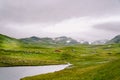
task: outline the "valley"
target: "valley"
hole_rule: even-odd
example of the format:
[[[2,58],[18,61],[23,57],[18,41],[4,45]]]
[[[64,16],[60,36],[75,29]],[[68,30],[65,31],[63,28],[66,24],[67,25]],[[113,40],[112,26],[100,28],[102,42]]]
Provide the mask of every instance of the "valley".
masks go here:
[[[119,70],[120,64],[120,45],[118,42],[120,41],[116,41],[113,44],[114,40],[112,39],[111,43],[101,44],[95,45],[91,44],[81,44],[70,38],[71,42],[70,44],[64,43],[69,40],[62,36],[62,40],[59,40],[59,42],[55,42],[52,40],[48,38],[41,41],[40,42],[41,39],[34,37],[31,38],[35,40],[27,39],[28,40],[24,39],[24,40],[12,38],[1,34],[0,37],[0,65],[1,67],[20,66],[33,66],[50,65],[54,65],[71,63],[72,65],[67,68],[63,70],[52,73],[38,75],[29,77],[29,76],[24,77],[26,78],[21,78],[21,80],[118,80],[120,79],[119,74],[120,76],[120,68]],[[54,42],[51,44],[50,40],[51,41]],[[117,40],[119,40],[118,38],[117,36]],[[53,43],[57,43],[55,44],[53,44]],[[46,41],[48,42],[43,42]],[[36,40],[37,38],[37,42]]]

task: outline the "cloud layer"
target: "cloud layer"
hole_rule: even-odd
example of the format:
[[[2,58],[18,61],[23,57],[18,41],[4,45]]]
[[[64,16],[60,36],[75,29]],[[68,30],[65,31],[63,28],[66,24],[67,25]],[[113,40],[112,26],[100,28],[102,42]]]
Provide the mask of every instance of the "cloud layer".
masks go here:
[[[13,37],[21,38],[22,37],[26,37],[34,35],[41,37],[46,37],[46,36],[50,37],[63,36],[63,35],[72,37],[79,40],[84,39],[89,41],[101,39],[109,39],[118,34],[120,34],[120,0],[33,0],[0,0],[0,33],[9,35]]]
[[[30,0],[0,0],[1,4],[0,15],[2,20],[8,21],[21,22],[40,22],[53,21],[58,21],[66,19],[73,17],[91,16],[111,15],[115,15],[120,13],[120,1],[118,0],[34,0],[36,1]]]

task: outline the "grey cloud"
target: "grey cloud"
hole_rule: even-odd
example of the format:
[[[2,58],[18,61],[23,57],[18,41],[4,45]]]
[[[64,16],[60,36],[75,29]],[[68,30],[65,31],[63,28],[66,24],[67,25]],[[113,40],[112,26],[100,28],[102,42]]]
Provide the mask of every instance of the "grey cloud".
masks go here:
[[[42,24],[40,23],[47,24],[52,24],[59,23],[59,21],[63,21],[66,19],[68,19],[76,17],[78,18],[81,17],[89,16],[95,18],[93,17],[98,17],[98,19],[102,16],[113,16],[117,15],[120,16],[120,0],[0,0],[0,33],[1,33],[16,37],[23,37],[35,35],[42,36],[56,36],[59,34],[54,34],[46,33],[41,31],[37,31],[35,30],[40,30],[46,26],[36,26],[38,27],[32,26],[31,30],[29,25],[28,27],[28,23],[30,25],[37,23],[35,24]],[[74,34],[74,33],[70,36],[75,37],[77,38],[82,36],[84,39],[89,38],[88,40],[98,39],[98,37],[102,39],[106,37],[106,36],[110,38],[111,36],[108,34],[115,35],[120,32],[120,27],[119,29],[120,24],[119,23],[115,23],[111,22],[113,23],[108,23],[100,24],[93,27],[97,30],[95,32],[94,29],[85,34],[86,33],[81,33],[79,36],[79,33]],[[17,26],[14,24],[23,25],[21,26]],[[98,33],[99,30],[105,30],[103,31],[102,31]],[[11,24],[14,26],[9,26],[7,25]],[[68,35],[70,35],[71,34],[67,34]],[[100,34],[103,33],[102,35]],[[23,30],[24,28],[24,32]],[[28,34],[27,32],[28,30]],[[29,32],[30,30],[30,34]],[[76,35],[78,36],[75,36]]]
[[[107,14],[111,15],[114,14],[119,14],[120,12],[120,4],[119,0],[1,0],[3,5],[2,4],[2,9],[0,10],[0,14],[1,20],[7,21],[20,22],[51,22],[58,21],[73,17],[91,16],[97,16],[101,14],[101,16]]]
[[[120,33],[120,22],[108,22],[110,23],[106,23],[95,25],[94,28],[102,30],[110,31],[113,32]]]
[[[15,30],[8,27],[4,25],[0,25],[0,34],[8,35],[12,37],[16,37],[19,33],[20,36],[21,34]]]

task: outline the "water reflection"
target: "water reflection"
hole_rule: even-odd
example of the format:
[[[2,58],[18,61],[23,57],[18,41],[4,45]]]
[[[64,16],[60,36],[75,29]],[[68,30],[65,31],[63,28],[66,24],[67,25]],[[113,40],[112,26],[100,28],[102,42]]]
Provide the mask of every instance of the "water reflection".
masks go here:
[[[0,67],[0,80],[19,80],[19,79],[27,76],[31,76],[41,74],[45,74],[46,73],[58,71],[63,69],[69,66],[71,64],[66,64],[68,65],[57,65],[43,66],[33,66],[29,67],[31,66],[27,67]]]

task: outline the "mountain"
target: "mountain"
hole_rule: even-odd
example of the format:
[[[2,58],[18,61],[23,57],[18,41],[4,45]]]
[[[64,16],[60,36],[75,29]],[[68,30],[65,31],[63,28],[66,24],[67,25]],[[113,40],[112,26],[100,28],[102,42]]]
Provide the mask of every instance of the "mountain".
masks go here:
[[[75,44],[79,43],[75,40],[71,38],[64,36],[53,38],[55,39],[46,37],[45,38],[41,38],[34,36],[33,36],[29,38],[25,38],[19,39],[22,41],[26,43],[33,44],[33,43],[35,44],[38,43],[36,44],[41,44],[48,45],[46,44],[53,45],[68,45]]]
[[[29,47],[34,47],[38,48],[37,47],[47,46],[51,46],[66,45],[70,45],[77,44],[79,43],[75,40],[69,37],[61,36],[63,37],[57,37],[53,39],[54,38],[47,38],[49,37],[41,38],[34,36],[27,38],[18,39],[14,38],[1,34],[0,35],[0,48],[11,49],[11,48],[14,49],[26,47],[29,48],[27,47],[31,48]]]
[[[89,44],[89,42],[84,40],[80,40],[79,43],[82,44]]]
[[[21,41],[26,42],[32,42],[30,43],[35,42],[39,42],[40,38],[36,37],[37,36],[33,36],[29,38],[24,38],[20,39]]]
[[[20,41],[18,39],[12,38],[2,34],[0,34],[0,48],[7,48],[5,49],[10,48],[18,48],[22,45],[20,45]]]
[[[30,44],[39,45],[48,45],[53,44],[53,39],[52,38],[44,37],[46,38],[41,38],[34,36],[33,36],[29,38],[24,38],[20,39],[22,42]]]
[[[108,43],[120,43],[120,35],[115,36],[112,40],[111,38],[110,42],[109,40]]]
[[[43,38],[41,38],[34,36],[27,38],[18,39],[14,38],[1,34],[0,35],[0,48],[7,48],[5,49],[10,48],[15,48],[16,49],[22,47],[33,47],[48,46],[54,46],[63,45],[67,45],[82,44],[89,44],[89,42],[85,41],[79,41],[79,42],[69,37],[64,36],[53,38],[55,39],[47,37]],[[98,40],[91,43],[92,44],[96,44],[96,45],[100,44],[111,43],[120,43],[120,35],[115,36],[113,39],[112,39],[108,41],[109,40]]]
[[[91,44],[96,45],[104,44],[108,42],[108,40],[104,39],[106,40],[97,40],[91,43]]]
[[[77,44],[79,43],[75,40],[69,37],[63,36],[59,37],[58,37],[54,39],[54,42],[57,44],[61,44],[68,45],[73,44]]]

